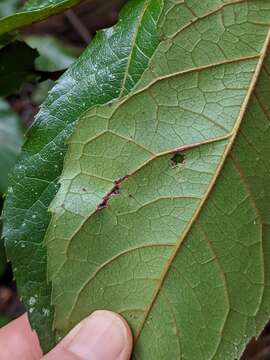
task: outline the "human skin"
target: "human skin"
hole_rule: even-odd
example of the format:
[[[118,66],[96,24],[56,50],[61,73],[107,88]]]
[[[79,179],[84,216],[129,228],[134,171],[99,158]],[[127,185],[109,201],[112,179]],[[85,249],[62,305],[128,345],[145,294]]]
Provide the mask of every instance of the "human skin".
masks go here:
[[[132,349],[132,337],[131,332],[127,324],[123,318],[116,314],[108,311],[97,311],[80,323],[47,355],[43,355],[39,343],[37,335],[30,327],[27,315],[23,316],[0,329],[0,354],[1,360],[98,360],[129,360]]]

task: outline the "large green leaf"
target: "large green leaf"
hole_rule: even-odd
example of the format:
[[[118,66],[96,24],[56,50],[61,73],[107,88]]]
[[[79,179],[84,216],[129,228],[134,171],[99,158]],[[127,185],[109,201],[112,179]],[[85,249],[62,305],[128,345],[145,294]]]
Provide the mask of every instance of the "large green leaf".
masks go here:
[[[23,9],[16,13],[8,16],[6,16],[0,19],[0,35],[19,28],[44,19],[48,18],[48,17],[64,11],[80,3],[83,0],[29,0],[26,4]]]
[[[32,128],[29,132],[25,146],[11,178],[12,187],[5,203],[4,218],[5,223],[4,230],[8,255],[13,263],[13,268],[19,289],[30,315],[32,326],[38,330],[43,347],[47,351],[54,343],[54,336],[51,332],[52,326],[53,310],[50,306],[51,299],[50,287],[47,283],[46,250],[43,246],[43,238],[50,219],[47,209],[57,190],[57,180],[62,170],[62,162],[66,150],[65,141],[72,131],[76,120],[83,112],[93,105],[98,104],[103,104],[122,95],[136,84],[158,44],[159,39],[156,28],[156,23],[160,14],[160,1],[154,0],[130,0],[120,15],[119,23],[113,28],[99,32],[89,47],[74,65],[69,69],[50,93],[48,99],[42,107]]]
[[[49,278],[52,282],[52,301],[55,307],[54,326],[60,337],[88,314],[100,307],[120,312],[130,321],[135,337],[134,359],[145,359],[232,360],[239,357],[247,341],[261,330],[270,315],[270,266],[269,259],[270,223],[269,210],[270,188],[270,110],[270,54],[266,57],[270,39],[270,4],[268,0],[252,1],[197,1],[183,2],[167,0],[159,25],[164,37],[135,90],[122,99],[92,108],[81,116],[76,129],[70,140],[59,192],[52,204],[53,217],[47,233],[48,263]]]

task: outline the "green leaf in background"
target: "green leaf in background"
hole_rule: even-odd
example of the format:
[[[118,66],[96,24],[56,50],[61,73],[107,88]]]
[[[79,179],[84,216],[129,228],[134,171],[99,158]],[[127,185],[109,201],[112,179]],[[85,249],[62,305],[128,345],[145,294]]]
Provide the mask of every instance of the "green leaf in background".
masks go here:
[[[96,104],[103,104],[122,95],[131,89],[140,78],[159,42],[159,37],[156,27],[161,9],[161,1],[153,0],[130,0],[121,13],[119,21],[115,27],[99,32],[84,53],[69,69],[49,94],[48,98],[42,107],[32,128],[29,132],[27,140],[20,158],[11,177],[12,189],[5,202],[4,217],[4,231],[8,256],[12,260],[14,273],[16,278],[20,293],[29,312],[31,322],[33,327],[38,330],[44,350],[48,350],[53,346],[55,339],[52,331],[53,311],[51,304],[50,286],[47,282],[46,250],[43,244],[44,237],[50,218],[48,207],[58,188],[57,182],[62,170],[62,164],[66,148],[65,141],[71,134],[76,121],[81,114],[90,107]]]
[[[15,41],[0,49],[0,96],[7,96],[19,90],[22,85],[26,82],[31,81],[36,78],[34,65],[34,61],[38,56],[38,52],[30,47],[26,44],[20,41]]]
[[[2,17],[5,17],[14,13],[18,10],[19,6],[19,1],[17,0],[0,0],[0,22]],[[4,46],[8,44],[10,42],[15,38],[15,34],[13,34],[17,32],[10,32],[12,33],[7,33],[0,35],[0,49]]]
[[[0,216],[1,216],[3,201],[2,195],[7,191],[8,183],[8,177],[9,173],[13,167],[18,156],[20,152],[23,139],[23,128],[20,120],[16,114],[11,110],[7,102],[0,98]],[[3,240],[1,239],[2,227],[2,222],[0,218],[0,276],[2,276],[5,271],[6,267],[6,257]],[[0,320],[1,323],[1,317]]]
[[[40,71],[58,71],[67,69],[76,59],[80,55],[81,50],[77,48],[63,44],[58,40],[51,36],[31,36],[24,39],[28,45],[35,49],[39,52],[40,56],[35,60],[35,68]]]
[[[137,88],[125,98],[106,105],[94,107],[82,115],[70,140],[59,191],[52,205],[53,217],[46,236],[49,278],[52,283],[52,302],[55,307],[54,327],[60,336],[64,335],[79,321],[94,310],[102,308],[117,311],[128,319],[135,336],[134,360],[176,359],[201,360],[233,360],[239,357],[249,339],[259,333],[270,316],[270,218],[269,213],[270,181],[270,56],[267,52],[270,40],[270,1],[207,2],[195,1],[188,7],[182,2],[166,1],[160,23],[163,38]]]
[[[52,89],[55,84],[55,82],[51,80],[48,80],[38,83],[32,94],[31,99],[34,104],[39,105],[40,105],[44,102],[48,95],[48,92]]]
[[[11,171],[20,152],[23,139],[23,129],[21,121],[18,117],[10,108],[7,102],[0,98],[0,193],[4,194],[7,190],[8,182],[8,175],[10,171]]]
[[[5,33],[33,23],[47,18],[51,16],[64,11],[80,3],[83,0],[30,0],[25,4],[24,8],[15,14],[10,15],[0,19],[0,35]]]
[[[18,10],[19,6],[19,1],[17,0],[0,0],[0,18],[8,16],[14,13]]]

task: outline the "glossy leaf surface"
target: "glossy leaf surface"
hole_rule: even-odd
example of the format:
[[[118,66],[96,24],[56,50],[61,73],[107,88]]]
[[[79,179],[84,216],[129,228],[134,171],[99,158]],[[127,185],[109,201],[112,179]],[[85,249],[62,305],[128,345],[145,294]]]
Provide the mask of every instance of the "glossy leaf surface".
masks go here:
[[[82,115],[70,140],[59,191],[51,207],[53,218],[46,238],[49,278],[52,282],[52,301],[55,307],[55,327],[59,335],[64,334],[81,319],[96,309],[105,308],[119,312],[129,320],[135,336],[134,359],[226,359],[231,360],[239,357],[247,341],[261,330],[270,315],[269,296],[270,269],[269,264],[269,195],[270,155],[269,140],[270,57],[267,53],[269,43],[270,1],[191,1],[187,2],[165,1],[159,26],[162,34],[162,40],[135,90],[130,92],[126,97],[106,105],[94,107]]]
[[[28,137],[21,156],[11,177],[12,191],[7,198],[4,211],[4,231],[8,256],[12,260],[15,277],[25,304],[29,311],[30,318],[33,326],[38,331],[44,350],[48,350],[53,346],[55,339],[52,329],[53,309],[50,305],[51,301],[50,286],[47,282],[46,249],[43,244],[44,237],[50,218],[48,207],[58,188],[57,181],[62,169],[62,164],[66,148],[65,141],[71,134],[77,119],[84,111],[96,104],[103,104],[122,95],[136,84],[158,44],[158,36],[156,25],[161,10],[160,1],[130,0],[120,15],[120,20],[114,28],[99,32],[89,47],[78,60],[65,74],[50,93],[48,98],[42,107],[33,126],[29,132]]]

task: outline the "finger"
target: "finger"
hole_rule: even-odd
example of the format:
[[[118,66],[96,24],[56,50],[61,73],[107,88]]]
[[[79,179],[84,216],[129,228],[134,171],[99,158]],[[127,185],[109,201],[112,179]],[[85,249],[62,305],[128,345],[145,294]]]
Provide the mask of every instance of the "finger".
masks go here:
[[[1,352],[0,356],[1,360],[36,360],[41,359],[42,353],[39,344],[38,338],[35,332],[30,327],[27,315],[23,315],[6,326],[0,329],[0,346]]]
[[[72,330],[62,342],[57,345],[57,347],[44,357],[43,360],[125,360],[129,360],[130,358],[132,347],[132,337],[130,329],[124,319],[117,314],[107,311],[96,311],[91,316],[84,320]]]

